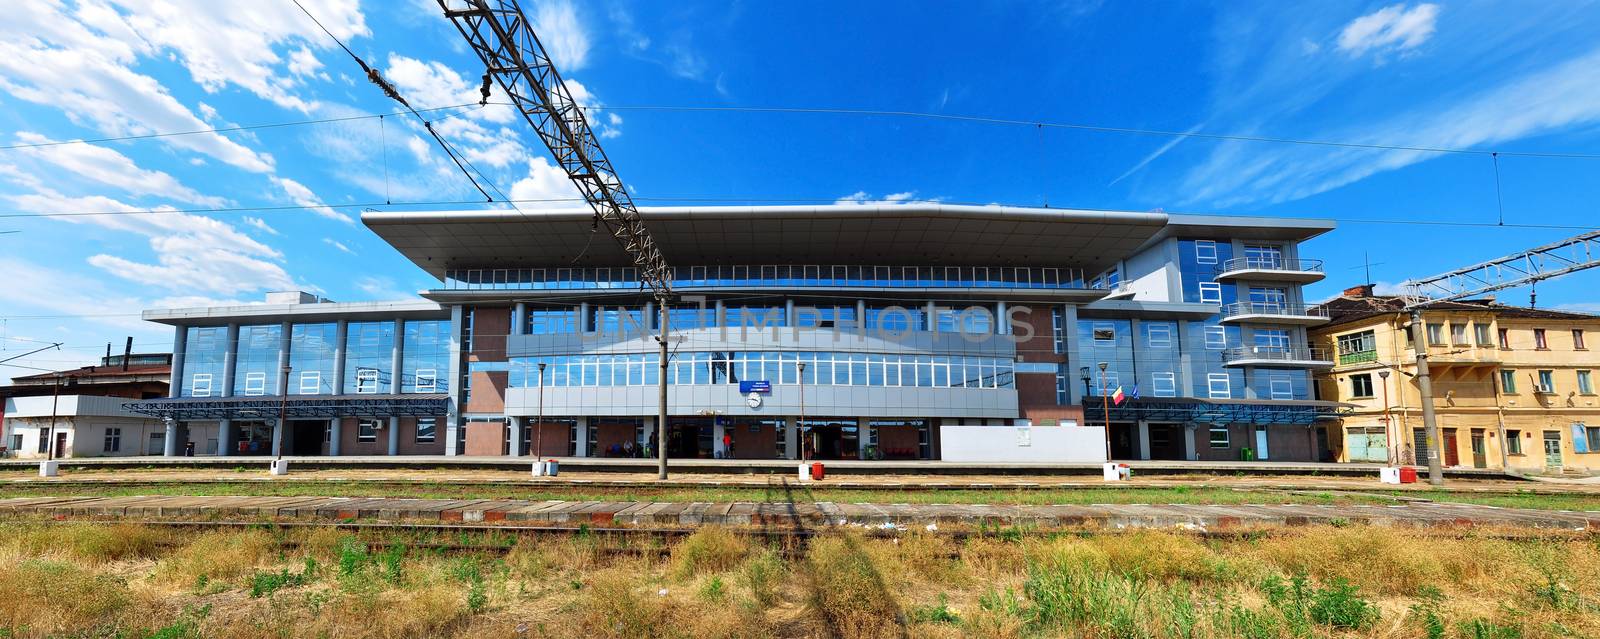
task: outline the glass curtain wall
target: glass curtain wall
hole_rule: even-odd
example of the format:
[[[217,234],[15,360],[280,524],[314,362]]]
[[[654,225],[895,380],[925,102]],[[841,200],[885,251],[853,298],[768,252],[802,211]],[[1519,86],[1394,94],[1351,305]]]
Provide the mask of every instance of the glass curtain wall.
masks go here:
[[[448,393],[449,342],[448,333],[450,322],[446,320],[417,320],[404,322],[405,333],[402,351],[401,393]]]
[[[233,396],[258,396],[279,394],[278,383],[279,379],[278,362],[283,327],[279,324],[247,325],[238,327],[238,340],[233,388]]]
[[[373,322],[349,322],[347,328],[344,392],[348,394],[378,394],[394,392],[393,349],[395,342],[395,326],[393,321],[377,321]]]
[[[334,374],[337,349],[337,323],[320,323],[294,324],[291,328],[290,343],[290,372],[289,395],[321,395],[336,394]]]
[[[213,397],[222,395],[222,380],[225,369],[225,360],[230,346],[227,340],[227,328],[223,326],[211,327],[187,327],[183,360],[184,378],[181,382],[180,397]]]

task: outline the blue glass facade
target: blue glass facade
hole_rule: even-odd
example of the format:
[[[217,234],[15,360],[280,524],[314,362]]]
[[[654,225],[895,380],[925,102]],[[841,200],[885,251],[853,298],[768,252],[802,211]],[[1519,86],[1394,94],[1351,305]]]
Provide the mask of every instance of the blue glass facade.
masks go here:
[[[1180,239],[1178,243],[1178,262],[1182,283],[1182,301],[1192,303],[1231,304],[1238,301],[1235,289],[1216,281],[1216,275],[1222,272],[1222,265],[1232,258],[1232,245],[1228,240]]]
[[[281,349],[282,327],[279,323],[262,325],[247,325],[238,327],[238,341],[233,389],[234,396],[279,395],[279,353]]]
[[[291,371],[288,392],[292,395],[327,395],[336,393],[335,367],[337,354],[337,324],[333,322],[297,324],[291,326],[290,363]]]
[[[825,352],[734,351],[730,352],[688,352],[675,355],[668,366],[668,383],[675,385],[737,384],[741,381],[766,381],[776,384],[909,387],[1014,388],[1014,360],[1008,358]],[[655,353],[510,358],[509,377],[510,387],[535,387],[540,379],[539,364],[544,364],[543,383],[553,387],[612,386],[650,386],[658,383],[659,359]]]
[[[837,288],[860,287],[885,288],[1000,288],[1023,289],[1079,289],[1107,286],[1105,279],[1091,285],[1086,283],[1083,274],[1079,269],[1048,267],[1030,267],[806,265],[722,265],[677,267],[669,270],[673,288],[708,287],[771,288]],[[639,290],[642,285],[634,268],[605,268],[452,269],[446,272],[445,290]]]
[[[402,358],[401,393],[448,393],[449,347],[449,321],[445,320],[405,321]]]
[[[381,394],[394,392],[393,349],[395,342],[395,324],[392,320],[371,322],[348,322],[345,349],[346,356],[344,390],[345,394]]]
[[[1310,398],[1310,374],[1302,369],[1252,368],[1247,381],[1246,368],[1225,366],[1225,352],[1241,344],[1240,327],[1217,324],[1216,320],[1179,322],[1168,320],[1081,319],[1078,323],[1078,365],[1089,367],[1090,382],[1087,395],[1094,396],[1114,392],[1119,386],[1131,397],[1136,385],[1141,399],[1191,397],[1206,399],[1301,400]],[[1058,402],[1067,402],[1065,389],[1060,387],[1070,379],[1058,379]],[[1065,375],[1081,383],[1081,372],[1064,371]],[[1184,359],[1189,361],[1189,373],[1185,380]],[[1101,362],[1108,364],[1103,375],[1099,368]],[[1185,392],[1186,382],[1191,391]]]
[[[230,348],[227,326],[210,327],[187,327],[185,337],[186,347],[183,357],[183,377],[180,388],[180,397],[214,397],[223,395],[223,383],[227,354]]]

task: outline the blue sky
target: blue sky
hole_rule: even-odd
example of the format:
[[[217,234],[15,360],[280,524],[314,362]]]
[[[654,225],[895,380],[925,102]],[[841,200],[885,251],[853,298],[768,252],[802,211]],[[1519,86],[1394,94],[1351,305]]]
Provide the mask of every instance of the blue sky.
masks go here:
[[[1330,277],[1310,292],[1320,299],[1361,281],[1364,253],[1383,286],[1578,233],[1577,229],[1377,223],[1420,221],[1493,224],[1499,215],[1490,157],[1129,134],[881,116],[665,111],[662,106],[843,108],[925,112],[1043,122],[1394,145],[1600,154],[1600,6],[1582,2],[1052,3],[525,2],[543,40],[604,138],[608,153],[643,205],[685,200],[938,201],[1338,218],[1339,230],[1306,246],[1305,255],[1327,260]],[[259,301],[264,291],[300,287],[341,301],[401,298],[434,283],[355,221],[362,206],[405,211],[393,202],[473,200],[478,194],[410,117],[0,150],[0,216],[0,251],[0,360],[54,340],[66,348],[14,361],[39,368],[78,365],[132,334],[140,351],[170,349],[170,332],[137,320],[139,308]],[[292,2],[97,0],[23,3],[0,28],[0,145],[22,145],[392,112],[395,108]],[[431,0],[358,3],[320,0],[306,6],[419,107],[475,103],[481,66]],[[502,190],[519,198],[565,198],[573,193],[508,107],[437,111],[437,128]],[[1499,168],[1507,223],[1594,225],[1600,159],[1503,156]],[[1539,305],[1600,310],[1596,271],[1541,285]],[[45,217],[28,214],[321,205],[339,208]],[[1501,299],[1526,304],[1527,291],[1508,291]],[[0,366],[0,380],[28,370]]]

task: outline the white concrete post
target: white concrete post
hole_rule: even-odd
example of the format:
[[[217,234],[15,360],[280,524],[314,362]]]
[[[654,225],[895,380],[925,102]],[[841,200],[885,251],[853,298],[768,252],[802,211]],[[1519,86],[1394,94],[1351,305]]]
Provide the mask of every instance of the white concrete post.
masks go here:
[[[799,444],[798,421],[798,417],[786,417],[784,424],[784,437],[786,458],[792,460],[798,459]]]
[[[1150,442],[1149,421],[1140,419],[1137,423],[1138,449],[1137,454],[1139,459],[1144,460],[1148,460],[1152,458],[1150,446]]]
[[[167,420],[165,423],[165,428],[163,452],[163,456],[168,457],[175,457],[177,453],[178,422],[175,420]],[[41,437],[46,431],[41,430]],[[53,441],[46,444],[53,446]]]
[[[460,442],[460,413],[465,407],[461,405],[465,390],[464,368],[461,339],[464,317],[464,307],[454,304],[451,308],[451,328],[449,342],[449,354],[450,358],[448,387],[451,397],[447,405],[444,427],[445,431],[445,453],[448,457],[457,455]]]
[[[218,450],[215,452],[220,456],[226,456],[233,455],[236,447],[233,441],[233,428],[231,419],[223,419],[219,421],[218,444]]]
[[[329,456],[338,456],[341,454],[342,422],[342,418],[336,417],[330,420],[329,441]]]
[[[1186,460],[1193,461],[1198,459],[1195,442],[1199,426],[1196,424],[1184,424],[1182,430],[1183,434],[1184,454]]]
[[[508,420],[509,435],[508,442],[508,456],[517,457],[521,456],[522,441],[521,441],[524,422],[527,418],[517,417],[510,417]],[[533,427],[538,428],[537,423]]]
[[[867,459],[867,450],[870,442],[872,441],[870,420],[865,417],[858,417],[858,459],[864,460]]]
[[[576,419],[575,448],[575,456],[580,457],[586,457],[590,455],[589,446],[589,431],[590,425],[587,417],[580,417]]]
[[[723,437],[726,431],[726,427],[720,418],[713,418],[713,458],[721,458],[725,457],[727,452],[723,441]]]
[[[391,416],[388,420],[388,455],[394,456],[399,454],[399,433],[400,419],[396,416]]]

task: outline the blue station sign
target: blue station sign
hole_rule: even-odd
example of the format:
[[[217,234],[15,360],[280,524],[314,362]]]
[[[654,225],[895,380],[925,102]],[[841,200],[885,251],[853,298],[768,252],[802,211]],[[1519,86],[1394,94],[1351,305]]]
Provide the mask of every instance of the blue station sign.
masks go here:
[[[754,381],[740,381],[740,394],[757,393],[762,393],[771,394],[771,385],[770,381],[762,380]]]

